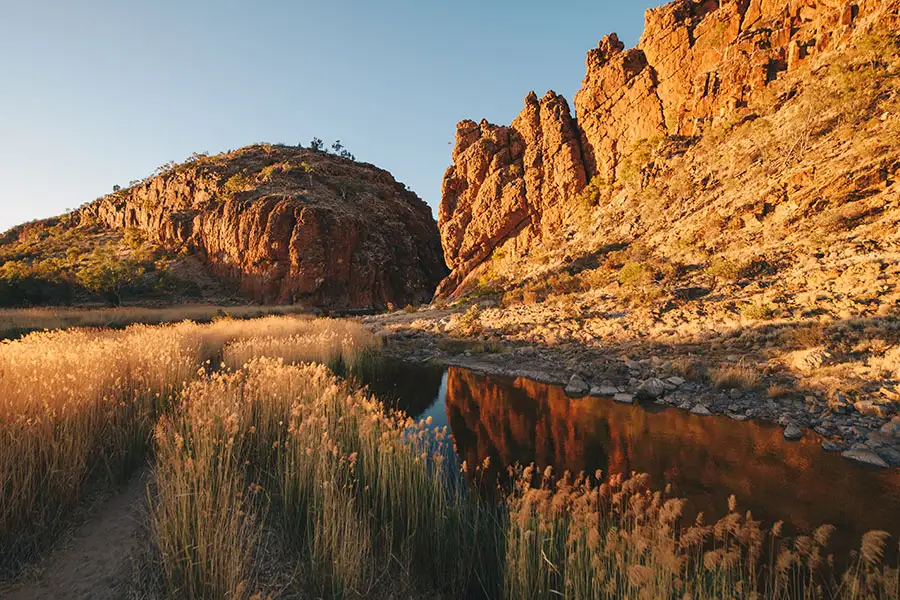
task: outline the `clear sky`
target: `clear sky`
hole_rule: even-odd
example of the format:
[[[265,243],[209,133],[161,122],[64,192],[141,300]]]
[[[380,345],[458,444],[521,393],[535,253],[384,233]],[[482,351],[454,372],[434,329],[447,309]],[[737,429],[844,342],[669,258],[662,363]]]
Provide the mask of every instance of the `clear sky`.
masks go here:
[[[169,160],[181,161],[195,151],[215,153],[257,142],[305,144],[315,135],[329,143],[339,138],[357,158],[387,169],[435,208],[440,201],[441,177],[449,163],[456,122],[466,118],[507,123],[521,110],[526,92],[553,89],[571,100],[584,75],[584,55],[604,35],[615,30],[629,47],[635,44],[643,28],[643,10],[661,2],[596,0],[553,3],[528,0],[334,0],[308,1],[168,0],[0,0],[0,232],[23,221],[59,214],[144,176]]]

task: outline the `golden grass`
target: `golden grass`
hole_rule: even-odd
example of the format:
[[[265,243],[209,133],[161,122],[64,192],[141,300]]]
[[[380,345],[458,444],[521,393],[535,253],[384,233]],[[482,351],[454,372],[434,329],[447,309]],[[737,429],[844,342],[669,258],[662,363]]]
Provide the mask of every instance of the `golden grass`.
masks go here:
[[[538,474],[528,467],[508,500],[509,516],[506,535],[505,598],[567,597],[580,599],[609,598],[749,598],[770,599],[803,598],[898,598],[897,570],[883,566],[885,545],[889,537],[885,532],[871,532],[863,538],[860,556],[840,578],[835,575],[827,548],[834,527],[824,524],[810,535],[789,539],[782,538],[780,523],[767,530],[747,512],[741,514],[733,495],[729,499],[729,513],[713,525],[706,525],[701,514],[694,523],[682,523],[684,501],[650,489],[647,475],[617,476],[600,485],[585,476],[554,478],[548,473]]]
[[[475,583],[480,565],[490,564],[477,550],[492,538],[476,538],[479,523],[491,509],[469,499],[464,487],[455,484],[438,447],[446,443],[443,432],[433,437],[423,423],[416,424],[402,414],[386,412],[378,401],[351,389],[320,365],[287,365],[278,358],[255,359],[240,371],[210,375],[188,387],[181,410],[162,420],[156,431],[157,449],[156,486],[160,493],[153,520],[169,594],[180,598],[245,597],[262,590],[255,561],[266,525],[279,532],[308,573],[296,586],[319,597],[368,597],[389,581],[393,589],[418,588],[443,591],[449,597],[463,597]],[[329,357],[327,346],[319,360]]]
[[[554,475],[551,470],[514,469],[500,503],[481,499],[460,473],[480,477],[481,470],[457,465],[447,434],[385,409],[380,402],[335,376],[324,364],[366,368],[377,339],[353,322],[272,317],[256,320],[46,333],[0,344],[0,491],[0,547],[5,570],[19,566],[42,551],[90,486],[127,476],[152,450],[155,456],[151,513],[154,570],[167,598],[262,598],[272,594],[341,598],[382,597],[593,598],[841,598],[899,598],[897,570],[883,565],[888,536],[883,532],[869,532],[845,574],[837,574],[827,553],[830,525],[791,540],[782,537],[779,524],[767,529],[729,500],[729,513],[713,525],[683,521],[684,501],[651,489],[648,476]],[[273,542],[279,547],[279,563],[270,562]],[[272,582],[271,570],[281,573],[277,588]]]
[[[273,315],[303,314],[303,310],[292,306],[238,306],[185,305],[176,307],[156,308],[132,307],[87,309],[71,308],[58,308],[0,309],[0,339],[37,331],[67,329],[79,327],[98,327],[119,328],[134,324],[156,325],[189,320],[201,322],[208,322],[216,318],[227,317],[244,319]]]
[[[293,344],[316,343],[326,330],[348,354],[356,344],[375,344],[375,340],[353,323],[281,317],[243,321],[222,320],[206,326],[188,322],[166,326],[133,326],[121,331],[83,329],[30,335],[17,341],[0,343],[0,488],[0,572],[12,570],[39,553],[56,534],[89,485],[97,482],[112,483],[125,477],[144,462],[154,425],[186,383],[197,377],[198,368],[209,361],[218,365],[230,343],[264,336],[270,340],[291,339]]]
[[[709,374],[710,380],[714,386],[720,389],[740,389],[749,390],[758,388],[760,384],[760,374],[753,367],[740,363],[733,365],[724,365],[710,369]]]

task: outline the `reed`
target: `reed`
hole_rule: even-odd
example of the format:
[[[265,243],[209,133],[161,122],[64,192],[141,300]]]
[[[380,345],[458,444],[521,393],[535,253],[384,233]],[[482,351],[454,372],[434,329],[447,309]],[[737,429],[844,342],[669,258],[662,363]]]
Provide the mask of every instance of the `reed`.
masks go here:
[[[509,485],[487,500],[468,479],[480,477],[486,465],[473,469],[458,464],[447,432],[389,410],[353,382],[354,375],[378,367],[372,356],[380,341],[354,322],[271,317],[253,320],[129,327],[123,330],[76,330],[34,334],[0,347],[0,567],[9,573],[40,554],[52,542],[88,490],[117,483],[154,457],[151,501],[152,565],[164,595],[172,598],[363,597],[525,598],[617,598],[898,599],[898,571],[884,564],[889,535],[871,531],[840,573],[828,551],[830,525],[792,539],[783,538],[780,524],[766,528],[730,500],[728,513],[713,524],[683,519],[685,501],[651,488],[648,476],[560,475],[530,467],[510,470]]]
[[[345,335],[353,340],[351,344],[375,343],[353,323],[285,317],[274,317],[244,321],[223,319],[205,326],[187,322],[161,327],[133,326],[121,331],[85,329],[33,334],[16,341],[0,343],[0,538],[0,573],[9,573],[35,557],[55,538],[87,490],[118,483],[144,462],[150,448],[153,428],[186,384],[197,377],[202,364],[220,364],[228,346],[241,339],[262,338],[272,339],[288,338],[298,345],[320,338],[326,329],[337,339]]]
[[[12,338],[39,331],[50,331],[75,328],[121,328],[135,324],[155,325],[181,322],[187,320],[198,322],[208,322],[220,318],[248,319],[276,315],[302,315],[306,309],[292,306],[255,306],[182,305],[173,307],[65,308],[59,307],[8,309],[0,309],[0,339]]]
[[[351,390],[322,365],[288,365],[278,358],[254,359],[238,372],[212,374],[188,388],[182,408],[173,420],[164,420],[157,429],[157,485],[161,496],[153,517],[164,571],[170,576],[168,593],[177,597],[204,598],[264,588],[251,560],[261,549],[245,547],[248,540],[263,540],[265,527],[277,530],[307,576],[298,585],[302,591],[334,597],[369,597],[389,580],[396,589],[432,590],[460,598],[479,588],[479,581],[497,577],[484,569],[496,564],[497,551],[495,522],[497,509],[469,495],[468,488],[456,481],[457,469],[447,464],[446,433],[431,434],[426,423],[415,423],[402,414],[385,411],[375,399]],[[332,346],[325,342],[319,362],[329,361]],[[198,547],[216,552],[217,557],[197,557]],[[225,522],[211,523],[209,515],[219,515]]]

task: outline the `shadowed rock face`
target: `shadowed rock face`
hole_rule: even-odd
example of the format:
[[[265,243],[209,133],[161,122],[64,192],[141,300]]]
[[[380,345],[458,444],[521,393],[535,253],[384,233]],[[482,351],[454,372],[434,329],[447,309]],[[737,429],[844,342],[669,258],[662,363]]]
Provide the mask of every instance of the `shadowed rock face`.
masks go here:
[[[578,194],[595,175],[610,184],[616,180],[616,167],[637,141],[666,136],[695,136],[765,92],[768,85],[783,72],[792,70],[810,57],[845,44],[853,32],[872,15],[896,11],[895,1],[863,0],[848,2],[841,0],[680,0],[647,11],[645,31],[637,47],[627,51],[614,33],[607,36],[587,56],[587,72],[575,101],[577,121],[571,116],[566,100],[551,91],[539,102],[533,92],[526,97],[525,108],[509,127],[468,121],[459,122],[452,166],[445,173],[439,223],[446,259],[452,273],[437,290],[440,296],[452,296],[465,286],[467,278],[500,245],[518,257],[565,240],[564,220],[575,210]]]
[[[370,165],[311,150],[276,146],[254,146],[216,157],[199,159],[93,203],[82,210],[112,229],[139,228],[152,240],[200,254],[213,274],[235,284],[244,295],[262,303],[293,303],[328,309],[372,308],[428,301],[438,283],[446,274],[437,228],[427,205],[385,171]]]

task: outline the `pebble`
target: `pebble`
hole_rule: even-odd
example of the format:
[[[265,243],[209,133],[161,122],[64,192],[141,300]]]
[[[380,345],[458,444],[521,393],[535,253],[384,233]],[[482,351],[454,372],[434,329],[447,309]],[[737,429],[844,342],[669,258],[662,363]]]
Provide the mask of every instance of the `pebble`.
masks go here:
[[[634,400],[634,396],[632,394],[624,393],[617,393],[613,395],[613,400],[618,403],[629,404],[633,404]]]
[[[842,456],[862,463],[884,468],[889,466],[883,459],[873,452],[868,450],[849,450],[842,453]]]
[[[708,408],[701,404],[699,404],[691,409],[691,412],[696,415],[706,416],[712,414]]]
[[[784,439],[791,441],[795,441],[799,440],[803,438],[803,432],[795,424],[791,423],[784,429]]]

